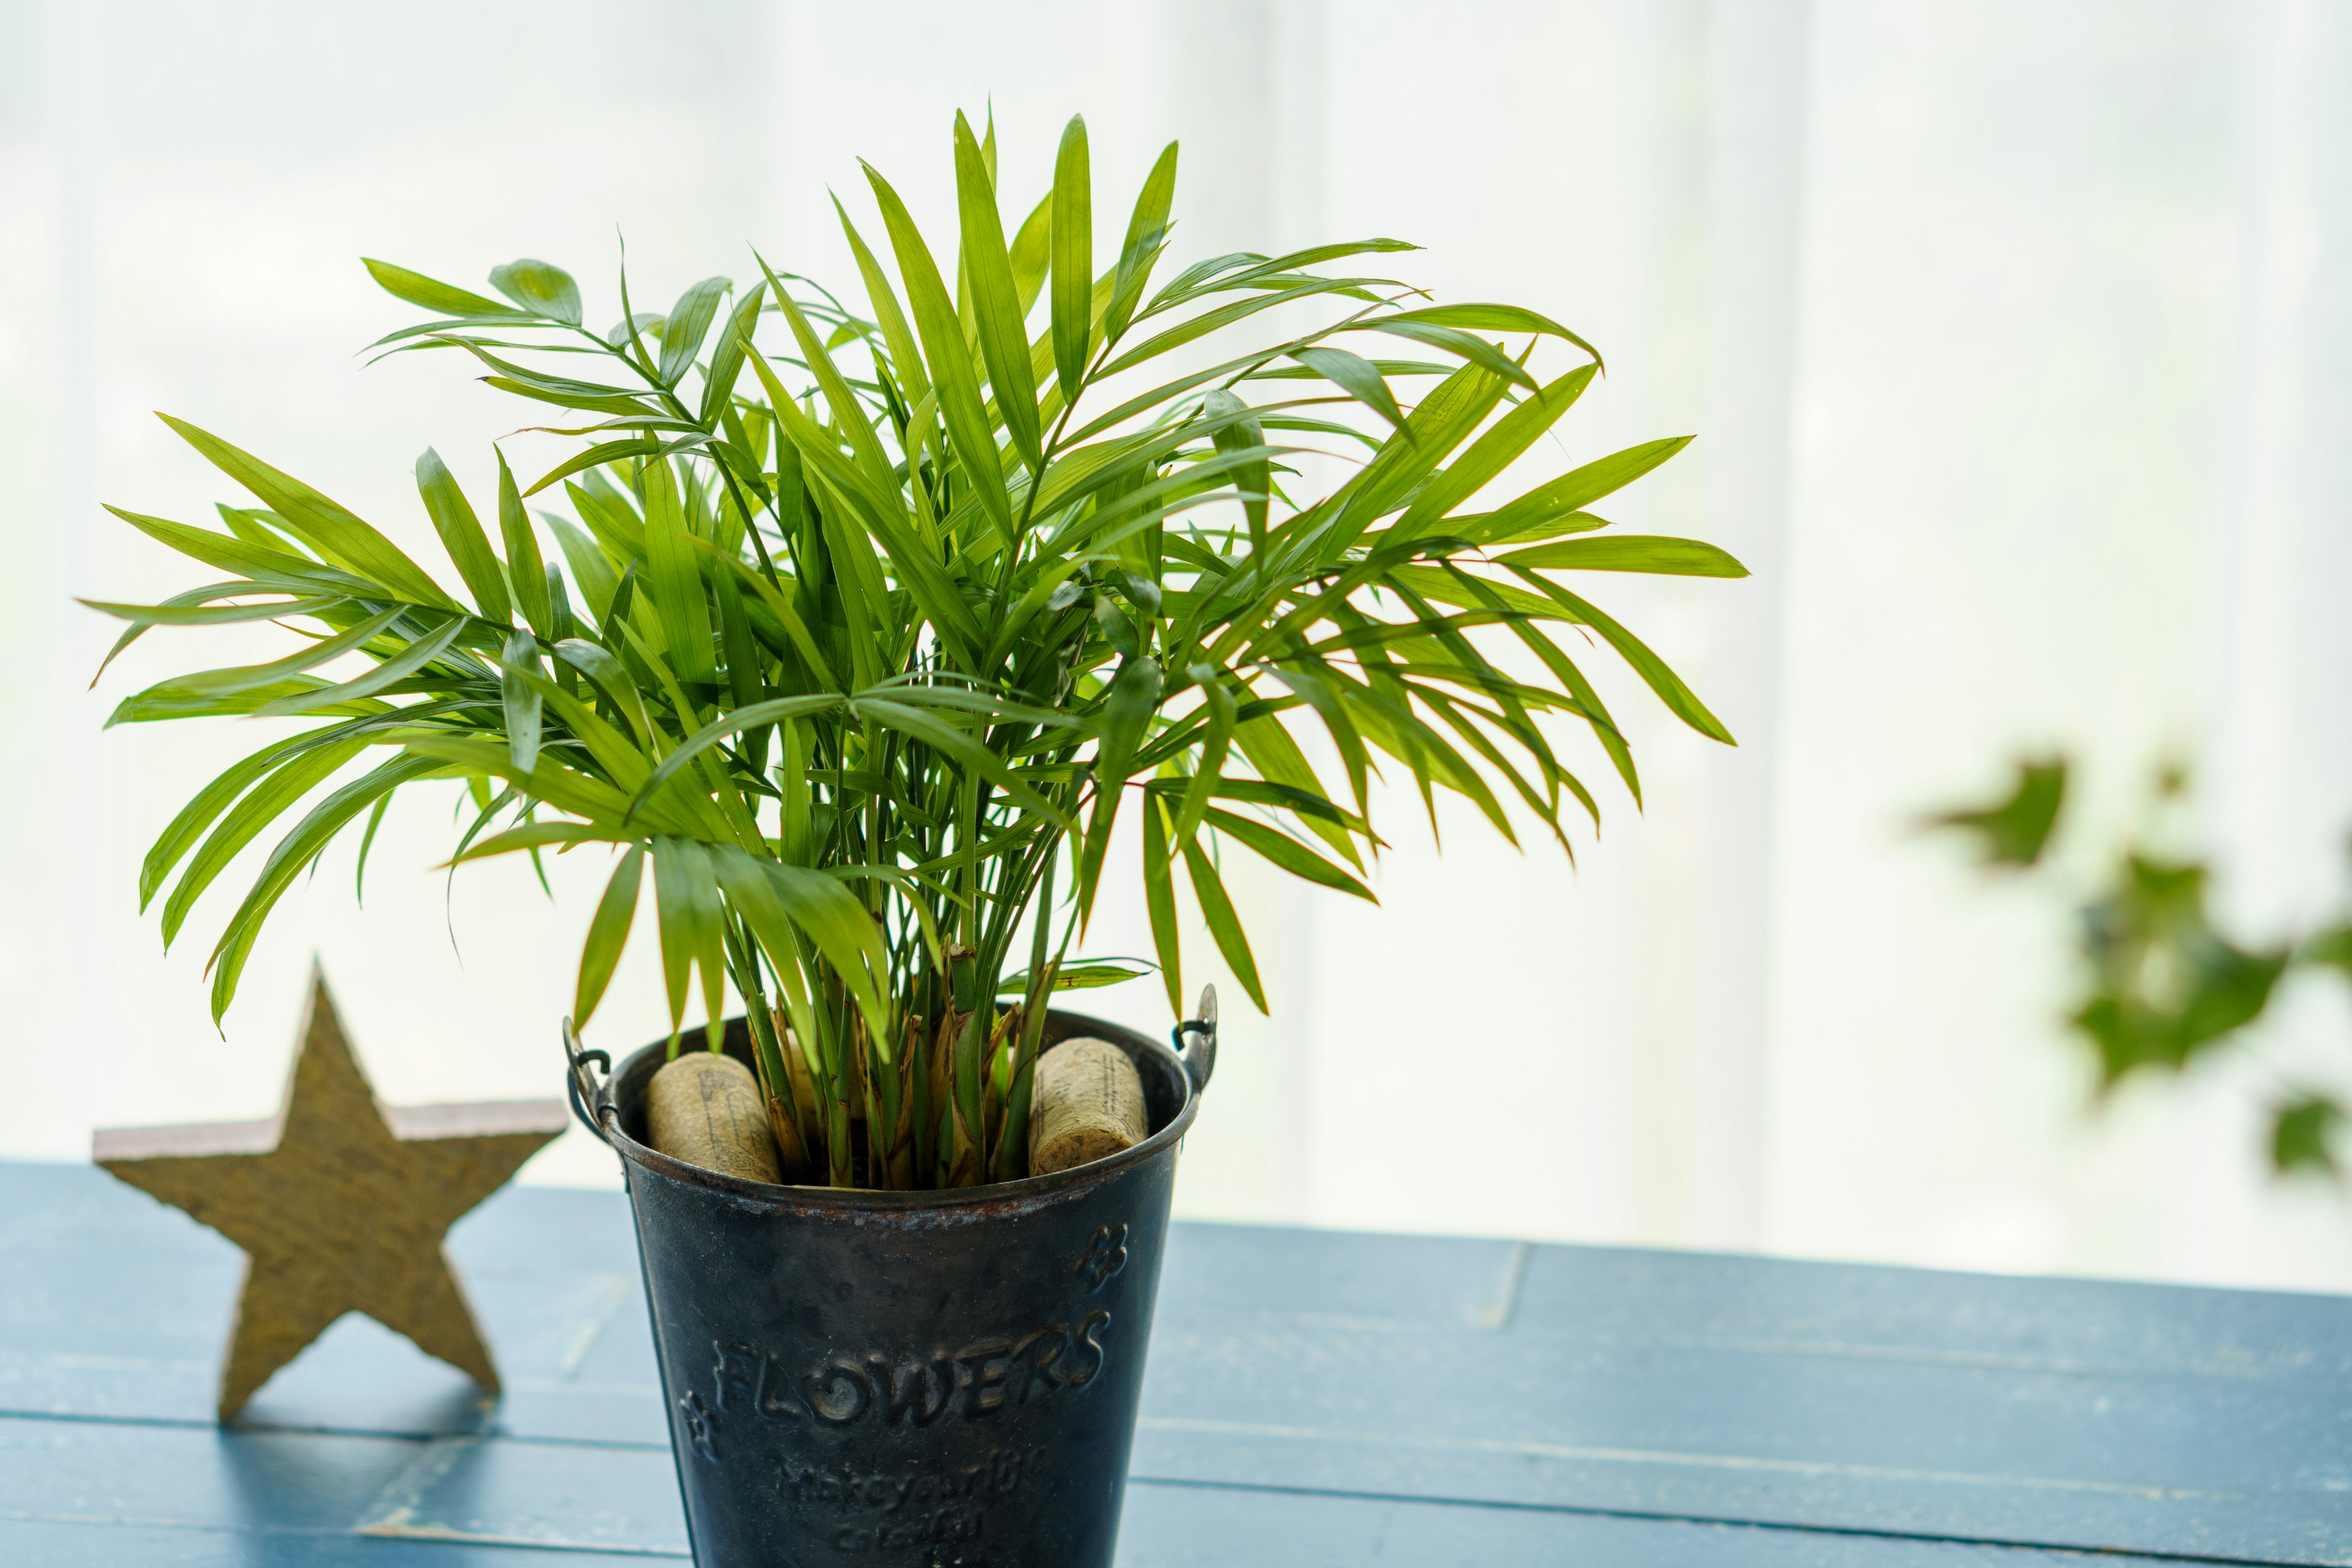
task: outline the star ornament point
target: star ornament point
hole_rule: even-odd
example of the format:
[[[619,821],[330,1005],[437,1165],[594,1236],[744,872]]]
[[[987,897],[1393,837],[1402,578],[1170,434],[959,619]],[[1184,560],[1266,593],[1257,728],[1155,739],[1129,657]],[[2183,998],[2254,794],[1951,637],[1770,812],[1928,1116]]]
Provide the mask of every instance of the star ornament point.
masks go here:
[[[348,1310],[364,1313],[497,1394],[500,1383],[485,1340],[442,1245],[447,1227],[504,1184],[526,1160],[563,1131],[566,1107],[557,1100],[390,1108],[378,1103],[351,1046],[322,973],[317,970],[282,1111],[268,1121],[99,1130],[93,1160],[114,1175],[216,1230],[245,1249],[247,1261],[219,1403],[219,1419],[229,1421],[265,1383]]]

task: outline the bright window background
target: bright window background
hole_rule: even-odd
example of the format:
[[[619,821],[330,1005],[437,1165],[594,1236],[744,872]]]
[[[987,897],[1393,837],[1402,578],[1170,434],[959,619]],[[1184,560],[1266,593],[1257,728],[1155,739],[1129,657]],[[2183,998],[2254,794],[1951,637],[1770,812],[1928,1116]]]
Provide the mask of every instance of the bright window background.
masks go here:
[[[2352,1209],[2262,1175],[2259,1075],[2229,1069],[2129,1091],[2094,1118],[2084,1061],[2051,1022],[2066,993],[2063,912],[1910,834],[1920,809],[1992,786],[2009,752],[2061,741],[2088,759],[2094,818],[2121,825],[2147,765],[2168,744],[2203,748],[2206,832],[2229,856],[2231,907],[2257,928],[2334,907],[2352,791],[2352,11],[2316,0],[2094,0],[1888,7],[1863,0],[1450,5],[1232,0],[1138,5],[412,3],[392,7],[0,0],[0,648],[1,1154],[81,1158],[93,1125],[263,1116],[274,1107],[311,954],[324,962],[381,1093],[395,1101],[552,1093],[555,1035],[599,868],[560,865],[551,910],[521,866],[433,875],[450,828],[423,799],[389,816],[357,910],[347,844],[281,909],[221,1038],[207,1021],[201,961],[235,891],[211,896],[170,958],[133,905],[144,847],[196,784],[253,742],[227,724],[99,731],[111,702],[173,667],[237,655],[233,637],[159,630],[85,691],[114,628],[68,598],[163,596],[196,571],[102,514],[100,500],[194,520],[229,491],[149,413],[184,416],[283,464],[436,559],[408,470],[430,443],[482,494],[491,439],[521,416],[445,355],[364,367],[352,351],[413,313],[373,289],[355,258],[374,254],[468,285],[519,254],[557,259],[608,310],[616,227],[651,307],[710,271],[749,277],[748,243],[798,271],[847,272],[824,193],[856,194],[865,155],[945,226],[951,112],[994,105],[1010,194],[1042,191],[1062,120],[1087,112],[1106,228],[1163,140],[1183,139],[1177,258],[1378,233],[1429,245],[1410,265],[1446,297],[1531,303],[1601,343],[1612,371],[1565,425],[1560,467],[1660,433],[1701,439],[1616,511],[1623,527],[1715,539],[1757,568],[1748,584],[1613,584],[1605,598],[1685,671],[1745,743],[1721,752],[1617,685],[1649,782],[1645,815],[1612,788],[1601,842],[1520,857],[1454,812],[1443,861],[1401,810],[1376,910],[1267,882],[1244,888],[1276,1012],[1259,1019],[1228,984],[1221,1073],[1187,1154],[1179,1204],[1193,1215],[2352,1289]],[[2318,987],[2271,1029],[2279,1060],[2352,1060],[2352,1011]],[[599,1026],[611,1044],[663,1032],[649,952],[635,949]],[[611,1182],[604,1152],[575,1134],[534,1163],[528,1180]],[[1164,1029],[1150,983],[1098,995],[1100,1012]],[[1132,899],[1097,921],[1097,951],[1147,951]]]

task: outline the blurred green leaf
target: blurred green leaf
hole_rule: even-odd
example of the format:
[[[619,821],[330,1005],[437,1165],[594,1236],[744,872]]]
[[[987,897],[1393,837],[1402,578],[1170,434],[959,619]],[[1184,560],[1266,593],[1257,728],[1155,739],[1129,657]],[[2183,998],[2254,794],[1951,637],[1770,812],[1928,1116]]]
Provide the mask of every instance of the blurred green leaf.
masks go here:
[[[2309,1172],[2337,1177],[2342,1172],[2332,1145],[2347,1121],[2343,1107],[2325,1096],[2306,1094],[2275,1110],[2273,1125],[2272,1152],[2274,1167],[2281,1173]]]
[[[2038,863],[2055,827],[2064,802],[2070,764],[2062,754],[2021,760],[2016,765],[2014,781],[2005,795],[1985,805],[1951,809],[1927,817],[1925,826],[1953,830],[1973,838],[1983,864],[2023,868]]]

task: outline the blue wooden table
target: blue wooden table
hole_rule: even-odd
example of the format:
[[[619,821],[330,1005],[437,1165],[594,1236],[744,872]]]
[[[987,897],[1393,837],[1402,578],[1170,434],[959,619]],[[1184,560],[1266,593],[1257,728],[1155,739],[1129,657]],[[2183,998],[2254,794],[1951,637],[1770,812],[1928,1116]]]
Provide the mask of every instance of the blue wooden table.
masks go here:
[[[1185,1225],[1171,1238],[1119,1557],[1132,1568],[1575,1563],[2040,1568],[2096,1548],[2120,1560],[2352,1564],[2352,1300],[1969,1275],[1632,1250]],[[220,1237],[90,1168],[0,1163],[0,1563],[559,1568],[685,1550],[625,1205],[618,1194],[509,1188],[460,1225],[451,1244],[509,1384],[503,1402],[484,1411],[463,1379],[363,1319],[347,1318],[263,1391],[234,1431],[209,1419],[240,1259]]]

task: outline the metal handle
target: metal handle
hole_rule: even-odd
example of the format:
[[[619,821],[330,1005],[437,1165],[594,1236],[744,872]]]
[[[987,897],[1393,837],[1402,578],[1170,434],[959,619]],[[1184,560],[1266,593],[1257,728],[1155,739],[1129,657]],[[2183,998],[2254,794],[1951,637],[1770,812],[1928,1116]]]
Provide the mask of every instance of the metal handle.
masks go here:
[[[617,1116],[610,1093],[610,1056],[602,1050],[583,1049],[578,1042],[572,1020],[567,1015],[562,1022],[562,1040],[567,1061],[566,1084],[571,1109],[577,1119],[597,1138],[611,1147],[608,1121]],[[607,1077],[601,1085],[592,1074],[591,1068],[602,1068]]]
[[[1217,995],[1213,984],[1203,987],[1194,1018],[1179,1023],[1171,1033],[1171,1041],[1190,1078],[1195,1095],[1204,1091],[1213,1075],[1216,1058],[1218,1019]]]

